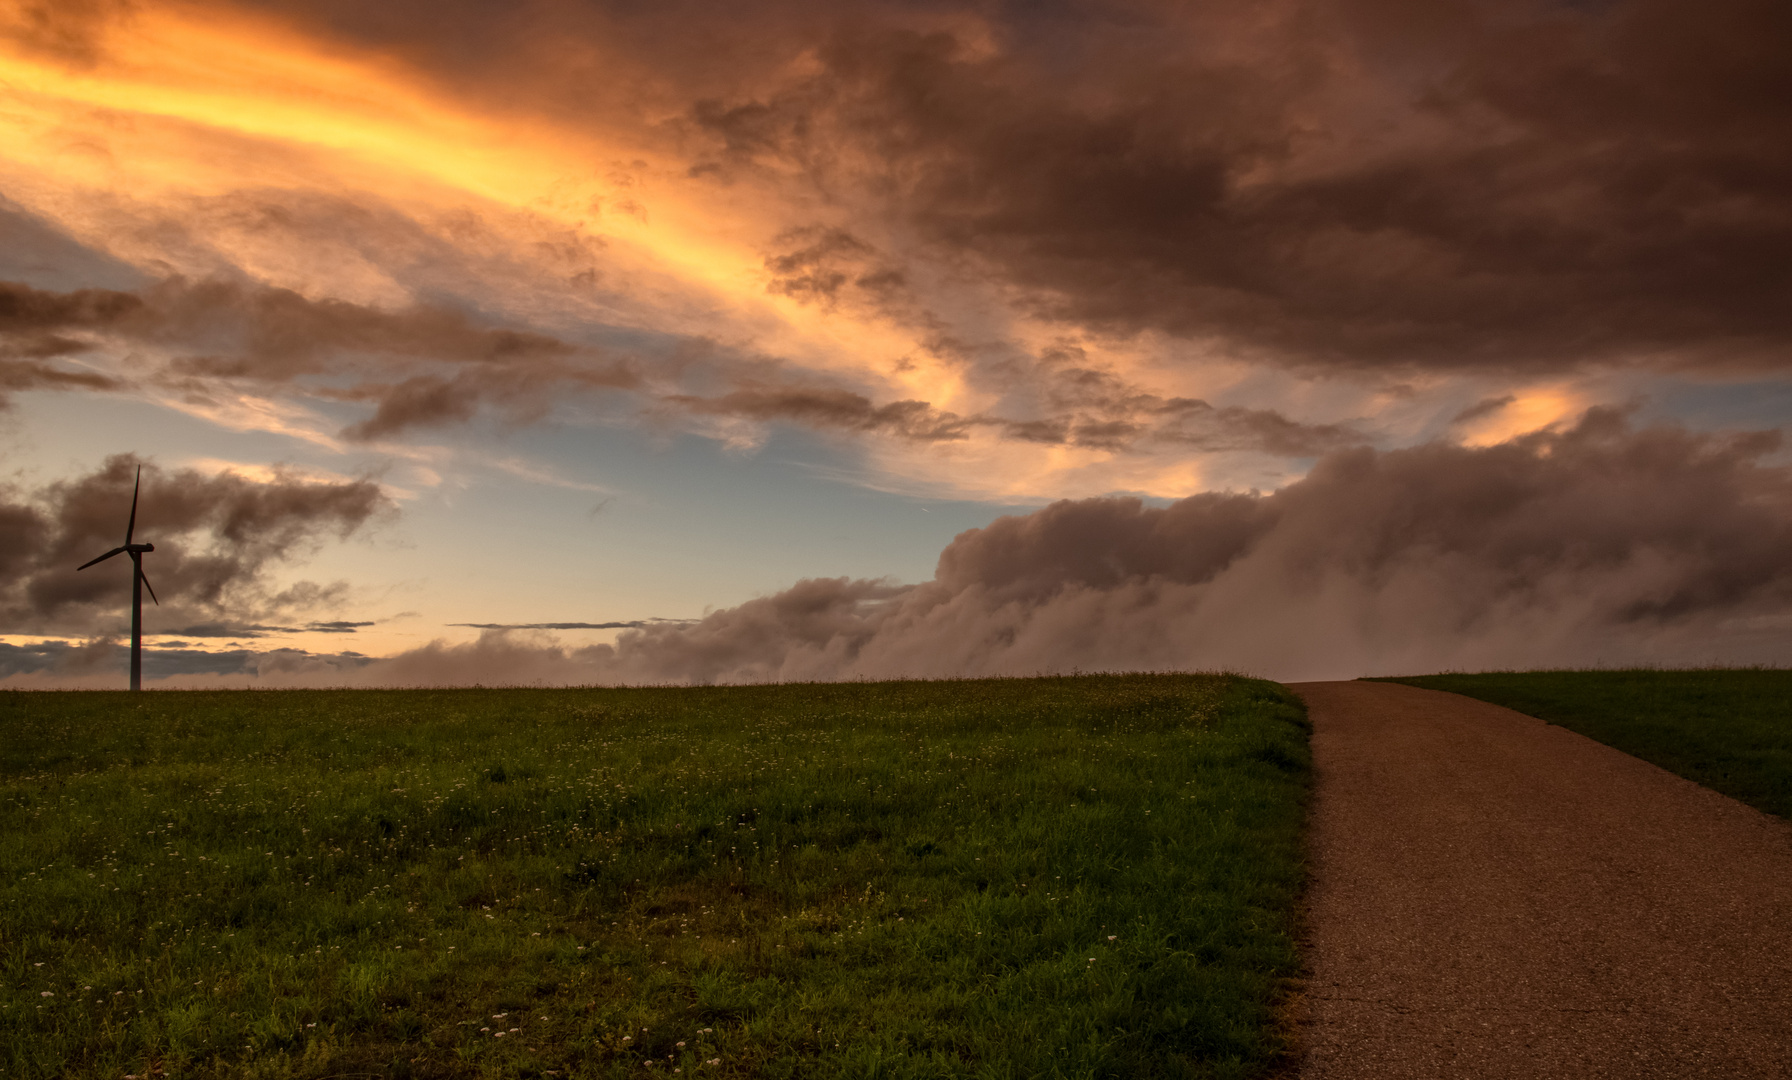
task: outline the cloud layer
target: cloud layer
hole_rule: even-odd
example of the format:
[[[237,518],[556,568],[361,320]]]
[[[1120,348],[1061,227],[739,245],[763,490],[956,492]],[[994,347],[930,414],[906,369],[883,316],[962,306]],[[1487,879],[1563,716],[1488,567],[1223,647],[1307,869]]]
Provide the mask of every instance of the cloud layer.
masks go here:
[[[1784,369],[1792,327],[1785,303],[1792,224],[1792,64],[1781,45],[1792,33],[1792,14],[1774,0],[1719,0],[1694,7],[1671,0],[1471,0],[1442,7],[1398,0],[1299,0],[1248,6],[1123,1],[1047,5],[772,2],[744,11],[700,4],[634,5],[533,0],[525,17],[496,23],[480,4],[385,5],[377,11],[335,0],[266,0],[261,6],[356,42],[397,50],[434,76],[497,88],[549,115],[573,116],[581,99],[682,163],[720,199],[755,189],[756,213],[779,215],[764,254],[771,292],[839,308],[861,307],[941,325],[951,304],[934,286],[949,265],[995,277],[1026,312],[1080,326],[1171,332],[1262,361],[1345,368],[1562,370],[1588,364],[1703,364]]]
[[[1291,679],[1464,668],[1784,661],[1792,627],[1792,469],[1765,461],[1780,446],[1776,435],[1711,436],[1672,427],[1634,428],[1622,414],[1600,409],[1565,431],[1476,450],[1442,443],[1385,453],[1359,447],[1327,454],[1307,478],[1271,495],[1205,494],[1157,508],[1127,497],[1065,501],[962,534],[942,552],[934,579],[915,586],[850,579],[814,579],[690,623],[652,623],[623,631],[616,644],[567,649],[540,633],[490,629],[471,645],[439,643],[390,658],[270,655],[259,677],[264,684],[697,683],[1016,675],[1083,670],[1232,669]],[[230,672],[255,670],[232,658]]]
[[[1783,369],[1792,359],[1792,316],[1783,300],[1792,284],[1792,61],[1774,44],[1792,35],[1792,14],[1770,0],[1725,0],[1695,8],[1665,0],[1589,4],[1462,2],[1442,11],[1384,0],[1323,0],[1241,8],[1129,4],[994,16],[986,37],[842,23],[815,51],[819,69],[762,96],[700,107],[694,114],[731,162],[797,164],[836,186],[853,185],[904,231],[969,258],[1028,293],[1034,309],[1069,323],[1190,336],[1257,359],[1313,368],[1560,370],[1598,364],[1694,364]]]
[[[906,590],[864,581],[816,580],[712,616],[691,627],[653,627],[625,634],[614,649],[590,654],[593,674],[632,681],[736,681],[1019,674],[1076,670],[1230,668],[1294,678],[1459,668],[1608,663],[1706,663],[1718,658],[1782,661],[1792,630],[1792,470],[1761,461],[1780,444],[1777,435],[1718,437],[1667,427],[1633,430],[1620,413],[1595,410],[1570,430],[1481,449],[1438,444],[1384,453],[1361,447],[1327,454],[1307,478],[1271,495],[1206,494],[1154,509],[1133,498],[1068,501],[963,534],[942,552],[934,580]]]
[[[374,661],[335,648],[364,621],[334,585],[275,586],[277,567],[392,510],[374,483],[147,472],[160,518],[150,571],[184,637],[200,643],[306,632],[315,651],[168,647],[169,677],[374,681],[723,681],[1224,665],[1286,676],[1497,664],[1780,658],[1787,478],[1768,439],[1650,425],[1595,406],[1631,401],[1709,429],[1772,416],[1792,369],[1792,9],[1777,0],[1277,0],[1253,5],[1104,0],[1052,3],[770,0],[746,8],[682,1],[0,0],[0,406],[21,426],[47,394],[128,396],[139,414],[290,440],[322,474],[367,476],[385,460],[450,493],[477,458],[534,478],[562,475],[510,452],[573,429],[663,446],[692,434],[745,454],[796,428],[805,465],[882,490],[1014,502],[1077,497],[958,537],[925,584],[818,579],[699,620],[550,623],[510,610],[478,640]],[[81,561],[115,544],[128,459],[0,503],[0,629],[46,637],[0,665],[29,680],[112,665],[117,599]],[[616,645],[569,650],[548,634],[619,629]],[[615,477],[594,463],[575,485],[608,492]]]
[[[540,420],[558,400],[622,396],[638,413],[793,425],[833,434],[874,433],[916,443],[967,440],[974,432],[1024,444],[1120,451],[1166,446],[1203,450],[1247,450],[1303,457],[1351,440],[1355,433],[1341,425],[1303,425],[1269,409],[1217,408],[1204,400],[1154,395],[1086,362],[1074,352],[1055,350],[1035,366],[1044,392],[1018,415],[959,415],[914,398],[878,404],[866,396],[762,356],[735,354],[706,342],[688,341],[670,355],[643,350],[630,355],[537,332],[490,325],[450,306],[418,304],[395,310],[337,300],[314,300],[287,289],[218,280],[191,282],[176,277],[137,292],[91,289],[57,292],[0,280],[0,407],[8,390],[122,391],[133,384],[205,407],[251,395],[293,395],[365,409],[362,419],[316,435],[360,443],[387,440],[494,416],[516,425]],[[56,364],[109,346],[153,349],[165,359],[136,377]],[[691,385],[720,389],[707,396],[684,391]]]
[[[1500,430],[1529,430],[1625,392],[1562,395],[1555,383],[1646,373],[1783,377],[1792,356],[1792,79],[1786,7],[1768,0],[1456,3],[1443,10],[1402,0],[1290,0],[1244,7],[1110,0],[1064,5],[780,1],[737,8],[525,0],[498,17],[479,2],[363,4],[324,0],[54,5],[0,2],[0,77],[35,91],[12,102],[0,178],[31,227],[162,282],[128,294],[94,289],[0,298],[16,327],[0,350],[0,393],[54,388],[170,392],[215,402],[254,393],[315,403],[337,422],[311,434],[354,442],[413,440],[483,416],[528,425],[567,401],[623,402],[623,414],[754,447],[770,424],[802,427],[862,448],[890,473],[1015,496],[1127,490],[1183,494],[1232,454],[1217,483],[1280,482],[1319,454],[1366,438],[1386,447],[1435,434],[1475,401],[1516,398]],[[148,341],[164,362],[146,374],[98,358]],[[1547,389],[1566,402],[1536,422],[1514,420]]]

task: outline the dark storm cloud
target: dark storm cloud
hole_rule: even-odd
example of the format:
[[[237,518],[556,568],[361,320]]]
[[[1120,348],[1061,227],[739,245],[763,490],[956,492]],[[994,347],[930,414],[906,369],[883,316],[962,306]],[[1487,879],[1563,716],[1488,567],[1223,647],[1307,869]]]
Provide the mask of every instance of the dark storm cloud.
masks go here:
[[[1572,429],[1478,450],[1439,443],[1385,453],[1362,447],[1331,452],[1302,480],[1271,495],[1202,494],[1159,508],[1126,497],[1068,501],[961,534],[942,552],[934,579],[914,587],[845,579],[810,580],[687,625],[654,625],[624,632],[615,644],[573,650],[493,633],[468,646],[438,645],[368,665],[367,680],[501,682],[505,663],[534,681],[660,683],[1027,674],[1070,670],[1241,669],[1289,678],[1504,666],[1782,661],[1792,638],[1792,467],[1769,463],[1780,444],[1776,434],[1709,436],[1674,427],[1633,428],[1620,413],[1594,410]]]
[[[1590,5],[1528,0],[1301,0],[1275,5],[1195,5],[1114,0],[1055,5],[770,2],[744,7],[539,0],[500,8],[473,2],[363,4],[342,0],[255,0],[310,29],[400,56],[476,100],[487,95],[571,124],[613,124],[682,149],[692,175],[721,188],[753,178],[856,219],[787,230],[765,253],[769,287],[819,305],[876,300],[880,289],[915,317],[916,259],[996,282],[1021,306],[1097,329],[1183,334],[1227,354],[1305,367],[1554,370],[1596,363],[1785,368],[1792,347],[1792,8],[1775,0],[1624,0]],[[878,248],[899,238],[902,262]]]
[[[146,463],[135,540],[154,543],[157,551],[145,557],[145,572],[163,605],[156,618],[185,636],[249,637],[291,629],[267,624],[254,615],[329,603],[339,590],[303,583],[276,595],[267,592],[263,574],[270,566],[312,549],[327,536],[346,538],[394,508],[374,481],[313,482],[282,475],[263,483],[230,473],[207,476],[188,470],[168,472]],[[14,493],[0,502],[0,626],[7,632],[112,632],[128,605],[129,561],[121,556],[79,572],[76,567],[122,543],[138,459],[122,454],[111,458],[96,473],[48,486],[26,497]],[[325,622],[306,629],[349,630],[365,623]]]
[[[693,105],[690,122],[710,134],[726,168],[801,167],[832,192],[857,187],[892,223],[1031,292],[1031,305],[1049,315],[1124,331],[1154,329],[1211,340],[1236,353],[1304,366],[1547,369],[1594,362],[1786,367],[1792,353],[1792,51],[1792,8],[1767,0],[1725,0],[1698,6],[1655,0],[1594,6],[1494,3],[1433,6],[1370,0],[1315,1],[1223,18],[1173,5],[1089,5],[1051,14],[972,7],[996,22],[995,47],[950,29],[929,32],[842,18],[816,54],[822,70],[775,90]],[[834,234],[780,258],[778,288],[831,298],[850,278],[827,262],[859,252]]]

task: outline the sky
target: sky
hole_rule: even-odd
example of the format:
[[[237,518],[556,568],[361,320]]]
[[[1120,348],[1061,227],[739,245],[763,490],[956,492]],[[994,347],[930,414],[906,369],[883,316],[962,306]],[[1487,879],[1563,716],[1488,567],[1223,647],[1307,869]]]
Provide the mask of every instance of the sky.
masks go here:
[[[143,614],[150,686],[683,683],[1222,668],[1287,679],[1459,669],[1632,664],[1787,663],[1792,624],[1792,133],[1792,9],[1774,0],[1368,0],[763,3],[486,0],[0,0],[0,686],[122,686],[129,624],[129,563],[74,568],[120,543],[141,468],[137,536],[157,599]]]

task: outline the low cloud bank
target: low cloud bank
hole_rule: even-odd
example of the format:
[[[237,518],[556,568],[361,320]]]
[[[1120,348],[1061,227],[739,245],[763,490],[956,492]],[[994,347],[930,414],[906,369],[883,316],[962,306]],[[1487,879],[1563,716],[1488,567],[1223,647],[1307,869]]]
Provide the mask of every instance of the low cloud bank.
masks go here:
[[[1066,501],[959,535],[942,553],[934,579],[914,587],[866,580],[814,579],[687,624],[661,623],[624,631],[615,644],[568,649],[541,632],[489,631],[473,644],[432,646],[383,659],[309,657],[269,664],[253,680],[262,685],[701,683],[1004,675],[1075,671],[1228,668],[1292,680],[1380,673],[1559,665],[1785,663],[1792,640],[1792,469],[1774,462],[1777,434],[1705,435],[1670,426],[1635,429],[1621,413],[1595,409],[1573,428],[1484,449],[1435,444],[1384,453],[1362,447],[1326,455],[1307,478],[1271,495],[1203,494],[1158,509],[1128,497]],[[169,685],[218,679],[190,676]]]
[[[934,580],[905,590],[862,581],[818,580],[715,614],[693,626],[646,628],[586,654],[600,678],[635,681],[730,681],[1012,674],[1112,669],[1231,668],[1291,679],[1458,668],[1639,663],[1785,662],[1792,639],[1792,470],[1764,462],[1780,446],[1777,435],[1704,435],[1669,426],[1635,430],[1619,413],[1599,410],[1571,429],[1483,449],[1437,444],[1389,452],[1353,448],[1323,457],[1307,478],[1271,495],[1203,494],[1157,509],[1127,498],[1067,501],[962,534],[942,552]]]
[[[168,685],[242,685],[245,679],[279,684],[283,677],[329,672],[345,673],[372,662],[371,658],[352,652],[324,655],[288,648],[261,650],[238,647],[214,650],[174,646],[144,646],[143,669],[147,682]],[[16,687],[67,688],[117,688],[129,664],[129,644],[110,637],[75,643],[61,640],[46,640],[21,646],[0,642],[0,682]]]

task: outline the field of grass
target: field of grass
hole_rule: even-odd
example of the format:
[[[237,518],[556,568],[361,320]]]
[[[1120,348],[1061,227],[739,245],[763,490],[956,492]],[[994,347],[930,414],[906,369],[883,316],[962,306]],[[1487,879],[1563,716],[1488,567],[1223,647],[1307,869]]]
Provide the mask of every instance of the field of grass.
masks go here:
[[[1293,923],[1309,777],[1306,720],[1297,700],[1274,684],[1228,676],[1102,676],[1046,679],[675,689],[0,694],[0,1078],[117,1077],[1246,1077],[1286,1064],[1278,1013],[1297,968]]]
[[[1389,680],[1476,697],[1557,724],[1643,759],[1772,814],[1792,820],[1792,670],[1752,669],[1712,670],[1615,670],[1433,675]]]

